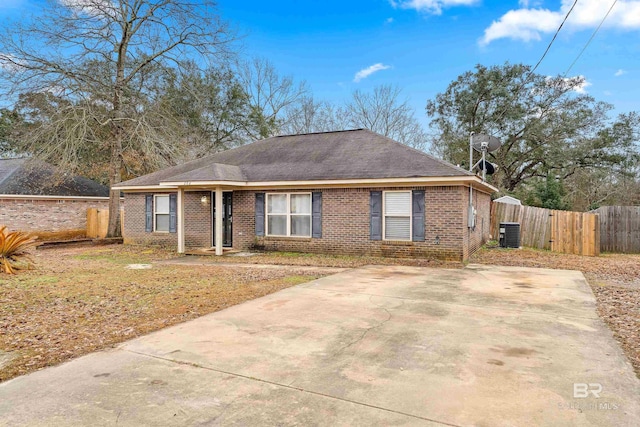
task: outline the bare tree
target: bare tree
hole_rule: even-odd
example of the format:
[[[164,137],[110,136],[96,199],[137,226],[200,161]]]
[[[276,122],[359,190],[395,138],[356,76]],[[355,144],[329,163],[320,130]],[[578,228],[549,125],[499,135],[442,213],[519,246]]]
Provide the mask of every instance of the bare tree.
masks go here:
[[[148,71],[157,66],[178,66],[186,58],[194,58],[203,64],[227,53],[232,38],[227,26],[215,13],[215,3],[210,0],[51,0],[43,14],[21,22],[6,23],[0,37],[0,81],[5,83],[3,89],[10,96],[23,92],[48,92],[71,101],[56,130],[65,136],[55,145],[60,154],[60,166],[74,166],[73,153],[83,149],[85,144],[106,144],[109,161],[109,181],[112,187],[122,181],[127,144],[132,138],[145,141],[148,154],[159,157],[173,149],[171,142],[157,131],[162,122],[138,120],[140,111],[146,107],[135,94],[144,92],[153,81]],[[119,190],[110,191],[108,236],[119,236]],[[97,123],[102,130],[96,131],[91,122]],[[101,108],[107,113],[103,115],[96,113]]]
[[[352,99],[346,104],[345,113],[349,128],[366,128],[386,136],[416,149],[424,150],[427,146],[427,135],[423,128],[414,115],[414,111],[407,99],[401,99],[401,88],[389,85],[382,85],[374,88],[373,92],[368,93],[357,89],[353,94]]]
[[[246,131],[249,139],[259,139],[272,136],[280,133],[280,128],[288,126],[288,119],[286,111],[299,104],[309,95],[309,89],[305,81],[296,83],[292,76],[281,76],[269,60],[262,58],[255,59],[238,64],[238,74],[249,100],[250,108],[249,122]]]
[[[298,134],[342,130],[348,128],[348,124],[346,120],[343,108],[334,105],[327,101],[317,101],[311,97],[305,97],[300,102],[293,105],[286,109],[286,118],[280,129],[280,134]]]

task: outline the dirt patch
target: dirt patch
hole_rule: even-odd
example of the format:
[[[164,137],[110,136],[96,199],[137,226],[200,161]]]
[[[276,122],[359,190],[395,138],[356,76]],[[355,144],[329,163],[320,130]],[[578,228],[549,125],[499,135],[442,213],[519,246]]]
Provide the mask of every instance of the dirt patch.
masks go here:
[[[115,245],[101,248],[83,247],[53,249],[35,252],[36,270],[22,272],[15,276],[0,275],[0,355],[9,353],[12,357],[0,364],[0,381],[2,381],[94,351],[108,347],[137,336],[175,324],[326,275],[326,272],[290,267],[275,269],[235,268],[213,265],[205,266],[169,265],[155,262],[177,256],[171,252],[137,247]],[[127,269],[130,264],[154,264],[152,269]]]
[[[634,367],[636,373],[640,378],[640,255],[622,254],[604,254],[598,257],[588,257],[563,254],[531,249],[512,249],[484,248],[473,255],[471,262],[482,264],[560,269],[578,270],[583,272],[596,298],[598,314],[610,328]]]
[[[516,347],[502,347],[498,348],[490,348],[491,351],[503,353],[506,357],[524,357],[538,353],[535,350],[526,348]]]

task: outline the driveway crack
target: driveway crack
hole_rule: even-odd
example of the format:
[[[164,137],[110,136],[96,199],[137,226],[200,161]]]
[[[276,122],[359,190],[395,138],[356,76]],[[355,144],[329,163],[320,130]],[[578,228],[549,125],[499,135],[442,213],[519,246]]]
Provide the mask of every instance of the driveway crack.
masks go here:
[[[137,355],[171,363],[193,367],[245,379],[288,389],[320,397],[349,403],[360,406],[397,414],[438,424],[454,427],[460,427],[459,425],[440,420],[381,406],[333,395],[296,386],[283,384],[277,382],[242,374],[214,368],[191,362],[182,361],[127,349],[122,350]],[[386,323],[387,320],[380,323]]]
[[[387,318],[377,324],[365,329],[359,337],[337,350],[332,356],[338,355],[355,345],[362,341],[367,335],[370,332],[381,327],[389,321],[391,320],[392,316],[391,312],[387,308],[380,305],[376,304],[372,301],[373,295],[369,295],[369,302],[379,308],[383,309],[387,313]],[[404,305],[404,301],[401,301],[401,306]]]

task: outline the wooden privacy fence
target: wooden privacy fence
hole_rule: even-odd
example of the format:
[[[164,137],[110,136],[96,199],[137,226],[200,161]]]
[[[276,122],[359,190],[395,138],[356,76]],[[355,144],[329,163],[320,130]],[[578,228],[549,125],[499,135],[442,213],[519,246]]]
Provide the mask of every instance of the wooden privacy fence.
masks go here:
[[[600,228],[598,214],[562,211],[502,203],[492,203],[491,210],[491,233],[494,238],[499,238],[499,224],[503,222],[515,222],[520,223],[521,239],[521,246],[552,250],[556,252],[592,256],[598,256],[600,252]]]
[[[86,236],[90,238],[104,238],[107,236],[109,216],[109,213],[108,209],[89,208],[87,211],[87,221]],[[124,225],[124,210],[120,208],[120,224],[122,229]]]
[[[640,206],[604,206],[594,211],[600,218],[601,250],[609,252],[632,253],[640,253]]]

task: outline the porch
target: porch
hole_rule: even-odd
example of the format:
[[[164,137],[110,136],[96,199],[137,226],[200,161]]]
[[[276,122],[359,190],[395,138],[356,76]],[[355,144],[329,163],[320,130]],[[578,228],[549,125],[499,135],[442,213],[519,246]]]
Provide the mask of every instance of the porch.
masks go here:
[[[221,187],[207,188],[199,188],[198,191],[205,192],[201,197],[201,204],[210,206],[211,236],[212,246],[198,249],[191,249],[187,251],[186,247],[185,218],[185,193],[194,188],[182,187],[177,188],[176,207],[177,252],[182,254],[205,255],[214,255],[219,256],[233,252],[232,232],[233,193],[231,189]],[[223,209],[217,209],[220,205]]]

